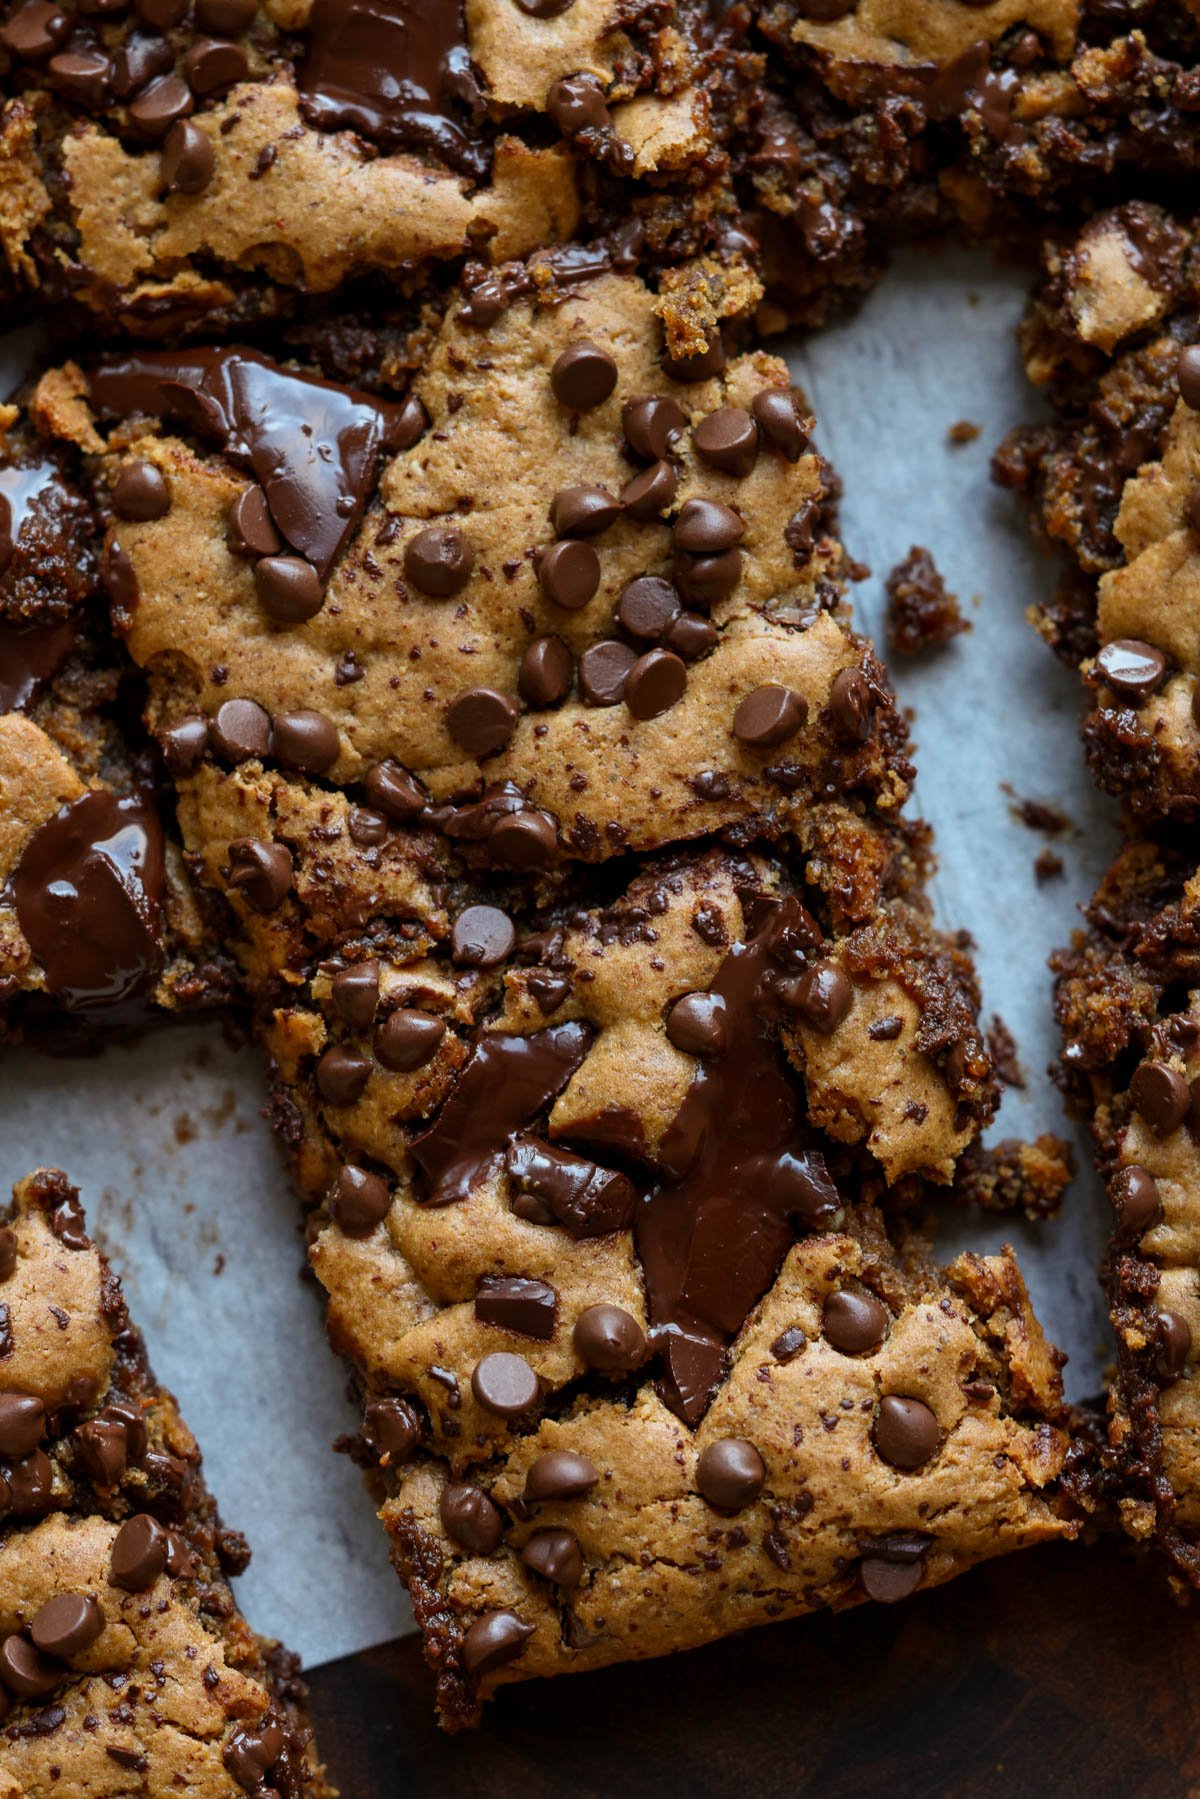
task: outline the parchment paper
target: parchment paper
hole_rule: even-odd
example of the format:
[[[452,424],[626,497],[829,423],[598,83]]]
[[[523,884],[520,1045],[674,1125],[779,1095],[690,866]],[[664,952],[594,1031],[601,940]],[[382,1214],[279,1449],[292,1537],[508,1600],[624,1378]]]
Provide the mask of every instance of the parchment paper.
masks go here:
[[[1028,1086],[1007,1092],[997,1135],[1069,1130],[1045,1071],[1055,1046],[1046,955],[1078,926],[1078,911],[1115,847],[1107,812],[1087,782],[1077,736],[1079,688],[1024,623],[1025,606],[1054,587],[1055,563],[1032,546],[1017,502],[988,484],[988,454],[1008,426],[1034,413],[1012,341],[1028,278],[973,254],[904,258],[852,321],[784,347],[818,417],[818,442],[846,481],[841,523],[848,550],[874,570],[854,595],[858,622],[873,633],[882,622],[883,576],[916,543],[930,548],[974,626],[937,658],[892,667],[901,702],[913,709],[920,772],[918,803],[936,829],[940,865],[933,891],[940,919],[974,933],[986,1018],[997,1012],[1015,1035]],[[160,1376],[179,1396],[227,1520],[248,1533],[255,1555],[238,1595],[256,1629],[283,1637],[311,1665],[398,1635],[412,1621],[358,1473],[327,1445],[354,1424],[342,1370],[326,1349],[318,1294],[304,1281],[296,1211],[260,1109],[266,1093],[253,1049],[231,1050],[216,1027],[166,1027],[141,1044],[78,1063],[0,1055],[0,1181],[4,1186],[41,1162],[62,1165],[81,1186],[93,1228],[116,1265]],[[1042,1227],[969,1215],[952,1220],[939,1241],[944,1251],[1016,1241],[1044,1325],[1069,1354],[1068,1389],[1077,1398],[1098,1388],[1108,1336],[1095,1275],[1107,1210],[1079,1136],[1079,1173],[1060,1219]],[[1066,863],[1063,879],[1038,887],[1031,864],[1045,841],[1015,820],[1001,784],[1064,809],[1075,827],[1053,844]],[[29,352],[27,336],[0,347],[0,391],[10,391]],[[981,427],[976,442],[952,448],[946,433],[961,419]]]

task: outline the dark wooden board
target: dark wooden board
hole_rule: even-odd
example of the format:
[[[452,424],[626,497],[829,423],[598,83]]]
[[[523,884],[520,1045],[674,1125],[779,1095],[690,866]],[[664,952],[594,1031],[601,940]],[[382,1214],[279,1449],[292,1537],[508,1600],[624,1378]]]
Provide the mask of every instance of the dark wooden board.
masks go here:
[[[1200,1607],[1176,1604],[1160,1578],[1119,1545],[1108,1541],[1085,1549],[1058,1546],[992,1562],[955,1582],[893,1608],[868,1606],[771,1627],[693,1653],[584,1676],[506,1687],[476,1733],[447,1739],[433,1722],[431,1688],[415,1637],[330,1664],[311,1673],[314,1718],[329,1771],[345,1799],[415,1799],[423,1795],[600,1799],[804,1795],[830,1799],[1063,1799],[1170,1799],[1200,1790]]]

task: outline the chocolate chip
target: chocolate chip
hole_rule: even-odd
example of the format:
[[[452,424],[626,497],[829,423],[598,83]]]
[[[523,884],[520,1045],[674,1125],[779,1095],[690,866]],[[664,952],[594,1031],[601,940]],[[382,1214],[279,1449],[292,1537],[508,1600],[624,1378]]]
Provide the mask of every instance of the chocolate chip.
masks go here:
[[[164,729],[158,740],[167,772],[177,779],[193,773],[203,760],[209,741],[209,724],[203,716],[191,715]]]
[[[829,1293],[823,1309],[823,1329],[826,1340],[836,1349],[847,1355],[863,1355],[874,1351],[880,1346],[886,1334],[889,1320],[886,1308],[873,1296],[846,1289]]]
[[[725,1001],[718,993],[692,992],[675,1001],[667,1015],[666,1032],[671,1043],[683,1052],[702,1057],[722,1054],[727,1047],[728,1033]]]
[[[759,427],[752,415],[741,407],[723,407],[707,415],[693,429],[693,442],[701,459],[724,472],[742,479],[751,472],[757,459],[759,447]]]
[[[209,726],[209,741],[216,752],[225,760],[235,765],[252,758],[266,758],[271,742],[271,720],[265,709],[251,699],[231,699],[222,703]]]
[[[72,19],[49,0],[25,0],[0,28],[0,43],[22,60],[36,62],[45,59],[70,35]]]
[[[513,1418],[523,1415],[536,1404],[539,1393],[538,1379],[533,1369],[523,1358],[508,1352],[491,1352],[482,1357],[475,1365],[471,1378],[472,1391],[477,1402],[484,1410],[503,1418]]]
[[[715,555],[692,555],[679,552],[675,555],[673,568],[675,581],[681,595],[691,605],[706,611],[733,592],[741,579],[742,559],[740,550],[735,547]]]
[[[708,499],[696,498],[687,500],[675,519],[672,530],[673,543],[676,550],[699,555],[713,555],[728,550],[741,540],[745,528],[737,513],[723,503]]]
[[[238,44],[207,37],[200,37],[190,47],[183,59],[183,75],[194,93],[200,96],[210,96],[244,79],[248,71],[248,60],[245,52]]]
[[[521,1560],[527,1567],[556,1585],[572,1588],[578,1585],[584,1572],[583,1557],[577,1540],[570,1531],[563,1529],[548,1529],[534,1532],[521,1550]]]
[[[363,1237],[370,1234],[386,1217],[391,1205],[391,1194],[386,1182],[380,1176],[348,1163],[339,1170],[328,1196],[329,1210],[335,1222],[346,1236]]]
[[[488,969],[497,966],[511,954],[515,941],[515,929],[508,915],[496,907],[485,905],[474,905],[466,908],[455,918],[451,932],[451,947],[452,959],[456,966]]]
[[[479,1555],[491,1555],[499,1547],[503,1532],[503,1522],[500,1512],[485,1492],[479,1486],[466,1482],[449,1482],[442,1488],[439,1500],[439,1515],[446,1534],[461,1547]]]
[[[1193,410],[1200,410],[1200,345],[1185,346],[1178,355],[1177,376],[1180,395],[1185,405]]]
[[[732,1512],[739,1511],[757,1499],[765,1483],[767,1470],[761,1456],[753,1445],[744,1439],[730,1438],[712,1443],[701,1453],[696,1468],[696,1486],[702,1497],[716,1509]]]
[[[622,503],[604,488],[594,484],[576,484],[559,489],[551,500],[550,519],[557,538],[588,538],[603,531],[613,524],[622,512]]]
[[[636,638],[653,642],[660,641],[681,614],[680,597],[673,585],[664,579],[652,576],[640,576],[628,583],[622,591],[617,608],[617,621],[628,634]]]
[[[112,1487],[118,1484],[127,1469],[129,1457],[128,1430],[121,1421],[100,1417],[80,1425],[73,1434],[76,1459],[85,1476],[96,1486]]]
[[[317,710],[303,709],[292,713],[274,714],[271,725],[271,754],[288,768],[319,774],[327,772],[336,761],[340,752],[340,743],[337,728],[327,716]]]
[[[45,1515],[53,1506],[53,1467],[47,1455],[39,1448],[9,1466],[7,1478],[9,1508],[14,1516],[33,1519]]]
[[[806,1349],[808,1340],[805,1332],[799,1325],[790,1325],[771,1343],[771,1352],[777,1361],[785,1365],[793,1360]]]
[[[129,117],[132,124],[144,137],[154,140],[164,137],[174,123],[192,112],[194,105],[193,95],[187,84],[177,75],[165,75],[150,83],[129,105]]]
[[[585,129],[598,130],[611,121],[603,90],[595,75],[580,73],[556,80],[549,89],[546,105],[547,114],[564,137],[572,138]]]
[[[555,858],[559,841],[557,824],[552,816],[538,809],[529,808],[519,812],[502,816],[489,834],[487,846],[490,859],[502,867],[525,870],[547,867]]]
[[[677,494],[678,479],[672,462],[662,459],[639,473],[621,490],[620,501],[628,516],[639,522],[647,522],[661,516],[673,503]]]
[[[522,1274],[481,1274],[475,1288],[475,1316],[479,1323],[493,1325],[497,1330],[514,1331],[525,1337],[534,1337],[541,1343],[549,1343],[553,1336],[558,1309],[558,1293],[544,1281],[527,1280]]]
[[[159,519],[170,510],[170,497],[166,482],[160,470],[152,463],[138,458],[127,463],[123,466],[113,489],[112,504],[117,516],[125,520],[143,522]]]
[[[170,44],[161,36],[136,30],[124,37],[113,59],[112,88],[116,99],[125,101],[157,77],[171,72],[174,62],[174,55]]]
[[[237,37],[247,30],[253,21],[257,10],[257,0],[196,0],[194,14],[197,26],[204,32],[223,37]]]
[[[49,76],[56,86],[77,103],[91,109],[98,109],[106,103],[110,96],[112,72],[112,63],[100,50],[64,51],[53,56],[47,66]]]
[[[167,1568],[169,1549],[168,1534],[155,1518],[145,1513],[139,1513],[128,1519],[119,1529],[112,1545],[110,1571],[110,1584],[130,1592],[142,1592],[148,1589]]]
[[[578,672],[580,694],[588,704],[600,707],[616,705],[623,697],[627,678],[638,657],[632,649],[615,639],[608,639],[589,646],[580,657]]]
[[[243,489],[231,506],[228,517],[228,539],[231,549],[237,554],[253,558],[274,557],[282,548],[282,540],[274,524],[263,489],[255,484]],[[195,129],[190,127],[181,127],[177,129]]]
[[[417,1009],[400,1008],[387,1015],[374,1034],[374,1051],[376,1058],[385,1068],[400,1073],[412,1072],[426,1065],[436,1053],[447,1029],[444,1020]]]
[[[339,971],[333,978],[330,985],[331,1002],[338,1015],[355,1029],[364,1030],[372,1024],[378,1004],[380,989],[380,964],[372,959]]]
[[[523,1495],[524,1502],[535,1503],[562,1501],[583,1496],[599,1482],[600,1474],[592,1462],[578,1453],[566,1450],[551,1450],[538,1456],[528,1470]]]
[[[705,655],[714,648],[719,639],[718,631],[709,620],[696,613],[684,611],[668,628],[664,640],[666,646],[674,650],[686,662],[694,661]]]
[[[725,369],[727,359],[723,341],[719,332],[714,330],[709,334],[707,346],[704,350],[682,356],[672,356],[664,353],[662,364],[665,373],[673,379],[681,383],[695,383],[719,374]]]
[[[624,1309],[612,1304],[601,1303],[590,1306],[579,1315],[573,1331],[573,1346],[581,1361],[589,1368],[602,1373],[626,1373],[640,1366],[646,1355],[646,1339],[638,1322]]]
[[[459,529],[449,523],[425,527],[408,542],[404,554],[405,577],[424,594],[437,598],[448,598],[459,592],[469,580],[475,561],[474,550]]]
[[[780,996],[811,1026],[826,1035],[831,1034],[848,1014],[853,998],[853,986],[839,966],[831,961],[823,960],[810,965],[799,977],[780,985]]]
[[[242,839],[229,844],[229,883],[240,890],[249,904],[264,915],[271,913],[281,905],[291,888],[293,873],[292,856],[284,845],[257,839]]]
[[[33,1700],[44,1698],[54,1691],[64,1677],[64,1670],[60,1665],[46,1658],[32,1642],[14,1632],[0,1641],[0,1679],[7,1691],[19,1698]]]
[[[377,847],[385,843],[388,837],[388,822],[384,815],[368,808],[352,806],[347,811],[347,829],[350,839],[357,847],[364,848]]]
[[[1131,1165],[1119,1170],[1111,1182],[1109,1193],[1121,1234],[1132,1239],[1139,1237],[1146,1231],[1161,1222],[1163,1215],[1161,1196],[1157,1183],[1151,1174],[1141,1166]]]
[[[913,1471],[928,1462],[937,1451],[940,1435],[938,1421],[932,1409],[919,1399],[900,1395],[886,1395],[880,1401],[872,1435],[875,1447],[880,1458],[892,1466],[905,1471]]]
[[[768,443],[790,463],[797,463],[807,444],[807,422],[803,416],[795,396],[789,389],[769,388],[761,391],[753,398],[751,411]]]
[[[260,1792],[266,1776],[279,1760],[284,1748],[284,1740],[282,1728],[275,1720],[267,1718],[255,1728],[242,1726],[233,1735],[223,1757],[225,1765],[242,1787],[249,1792]]]
[[[832,684],[829,703],[833,727],[836,735],[849,744],[861,744],[866,742],[871,733],[874,705],[870,685],[859,670],[846,668],[840,671]]]
[[[366,1444],[379,1456],[387,1455],[392,1463],[399,1464],[411,1459],[421,1442],[423,1433],[419,1416],[410,1401],[395,1396],[381,1396],[370,1399],[364,1408],[363,1435]]]
[[[646,396],[625,402],[622,411],[622,425],[627,444],[634,455],[645,461],[657,462],[665,457],[684,431],[686,421],[682,411],[673,399],[663,396]]]
[[[36,1449],[44,1434],[46,1422],[44,1402],[34,1396],[12,1391],[0,1392],[0,1457],[9,1461],[24,1457]]]
[[[556,398],[565,406],[577,412],[588,411],[603,403],[614,392],[618,375],[617,363],[609,353],[588,339],[573,342],[556,358],[551,371],[551,386]]]
[[[418,780],[394,759],[387,759],[369,768],[364,781],[365,792],[372,805],[394,822],[407,822],[418,816],[428,802],[428,796]]]
[[[1173,1311],[1162,1309],[1154,1316],[1154,1330],[1157,1343],[1156,1372],[1161,1383],[1169,1383],[1178,1379],[1186,1366],[1192,1346],[1192,1333],[1187,1320]]]
[[[277,622],[289,624],[305,621],[315,616],[324,606],[324,594],[319,577],[313,565],[300,556],[270,555],[257,562],[254,571],[255,583],[260,603],[268,616]]]
[[[93,1595],[66,1591],[44,1602],[34,1616],[30,1629],[34,1645],[46,1654],[66,1658],[84,1651],[103,1633],[106,1621],[102,1607]]]
[[[766,749],[776,747],[803,727],[807,718],[807,702],[792,690],[779,684],[768,683],[755,688],[744,697],[735,711],[732,724],[733,735],[740,741],[755,748]]]
[[[1135,702],[1142,702],[1159,689],[1165,677],[1166,659],[1162,652],[1150,644],[1135,639],[1118,639],[1105,644],[1096,657],[1097,668],[1107,684],[1123,697]]]
[[[570,649],[563,639],[556,635],[547,635],[534,640],[523,653],[518,679],[518,693],[528,706],[540,709],[548,708],[562,701],[570,691],[573,678],[573,661]]]
[[[921,1584],[923,1565],[919,1559],[905,1562],[890,1560],[884,1557],[864,1557],[859,1570],[862,1587],[867,1597],[879,1603],[894,1603],[907,1597]]]
[[[633,717],[644,722],[660,716],[678,703],[686,690],[687,676],[685,664],[676,654],[664,648],[654,648],[636,660],[629,669],[624,682],[623,697]]]
[[[345,1045],[337,1045],[324,1052],[317,1063],[315,1076],[318,1092],[328,1103],[339,1106],[351,1106],[360,1098],[369,1080],[373,1066],[369,1058]]]
[[[601,563],[595,550],[589,543],[567,538],[543,550],[538,562],[539,583],[546,598],[565,609],[577,610],[587,605],[598,591],[601,577]]]
[[[1164,1138],[1180,1127],[1188,1116],[1191,1104],[1190,1088],[1184,1075],[1162,1062],[1143,1062],[1135,1072],[1130,1083],[1130,1095],[1135,1109],[1156,1137]]]
[[[134,0],[134,11],[139,19],[159,32],[165,32],[182,23],[188,12],[188,0]]]
[[[161,156],[160,171],[167,192],[194,195],[206,190],[211,182],[215,166],[215,156],[212,139],[202,128],[188,120],[178,120],[167,132]],[[273,543],[258,554],[271,554],[282,546],[276,535]]]
[[[482,1615],[468,1630],[463,1640],[461,1654],[463,1668],[470,1679],[477,1680],[519,1657],[533,1633],[533,1626],[524,1623],[509,1611],[495,1610]],[[524,10],[533,11],[543,0],[517,0]]]
[[[501,750],[511,739],[519,714],[518,706],[512,698],[487,687],[477,687],[466,691],[457,696],[447,708],[446,721],[449,733],[458,745],[471,756],[482,758]]]

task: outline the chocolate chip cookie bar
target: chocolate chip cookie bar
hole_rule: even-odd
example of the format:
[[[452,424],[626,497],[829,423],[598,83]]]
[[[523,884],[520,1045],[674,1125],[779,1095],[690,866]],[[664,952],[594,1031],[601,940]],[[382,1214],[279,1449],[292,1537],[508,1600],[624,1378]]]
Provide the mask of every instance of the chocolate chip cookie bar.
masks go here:
[[[373,273],[412,286],[440,262],[499,263],[622,224],[626,240],[640,236],[635,207],[646,211],[649,236],[664,244],[680,231],[696,240],[731,211],[723,125],[743,82],[733,22],[707,21],[704,5],[593,0],[352,0],[134,0],[15,0],[0,26],[5,105],[0,121],[0,161],[5,169],[0,240],[13,282],[36,294],[81,305],[110,327],[155,336],[273,313],[291,291],[326,292]]]
[[[77,1190],[57,1171],[41,1170],[19,1184],[0,1230],[3,1354],[0,1412],[0,1786],[11,1797],[57,1792],[119,1798],[150,1792],[321,1799],[329,1792],[315,1764],[294,1657],[254,1637],[239,1614],[227,1583],[249,1558],[243,1539],[223,1526],[203,1484],[199,1452],[172,1399],[155,1381],[115,1277],[88,1236]]]

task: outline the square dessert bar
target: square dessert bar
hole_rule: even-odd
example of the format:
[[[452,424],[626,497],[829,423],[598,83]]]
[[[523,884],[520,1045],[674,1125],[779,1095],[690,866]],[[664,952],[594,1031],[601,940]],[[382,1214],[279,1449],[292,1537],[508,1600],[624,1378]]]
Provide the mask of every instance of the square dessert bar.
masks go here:
[[[0,1230],[0,1307],[3,1335],[0,1387],[0,1789],[8,1799],[55,1792],[119,1799],[154,1791],[271,1799],[322,1799],[329,1792],[314,1761],[295,1657],[250,1633],[226,1583],[249,1559],[243,1538],[223,1526],[203,1481],[198,1450],[170,1395],[157,1385],[113,1274],[87,1234],[76,1190],[58,1171],[42,1169],[19,1184]]]

